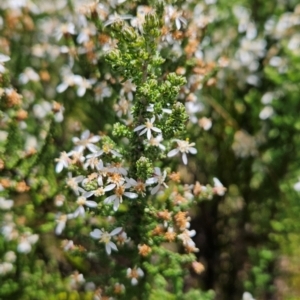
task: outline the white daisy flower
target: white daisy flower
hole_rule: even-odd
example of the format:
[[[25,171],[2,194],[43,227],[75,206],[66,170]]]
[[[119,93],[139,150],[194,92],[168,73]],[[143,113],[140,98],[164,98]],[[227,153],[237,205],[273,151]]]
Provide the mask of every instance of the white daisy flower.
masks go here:
[[[57,225],[55,229],[55,233],[56,235],[60,235],[63,231],[65,228],[67,221],[67,220],[72,219],[76,216],[73,214],[58,214],[56,218]]]
[[[157,133],[161,133],[161,130],[158,128],[153,126],[153,124],[155,120],[155,116],[153,116],[150,121],[147,117],[146,121],[147,120],[145,124],[137,126],[134,130],[134,132],[139,131],[140,131],[139,135],[141,136],[142,135],[145,133],[147,134],[147,139],[150,140],[152,136],[151,130],[157,132]]]
[[[81,176],[72,177],[72,173],[69,172],[68,175],[68,177],[66,181],[67,185],[74,191],[76,195],[79,195],[79,192],[84,193],[85,191],[84,189],[78,186],[78,184],[82,182],[84,180],[84,176],[80,175]]]
[[[68,152],[63,151],[62,153],[61,151],[60,157],[55,159],[55,160],[57,163],[56,167],[55,169],[56,173],[60,173],[63,169],[64,168],[68,168],[69,165],[71,161],[70,156],[74,153],[72,152],[66,153]]]
[[[145,276],[144,275],[144,273],[142,269],[140,268],[136,268],[136,267],[132,269],[130,268],[127,269],[127,277],[131,279],[131,284],[134,286],[138,284],[138,278]]]
[[[176,141],[178,145],[176,149],[171,150],[167,155],[169,157],[171,157],[177,155],[180,151],[182,154],[182,160],[185,165],[186,165],[188,161],[187,156],[186,154],[189,153],[195,154],[197,153],[197,149],[192,146],[195,146],[195,143],[189,143],[188,141],[184,140],[174,139],[174,141]]]
[[[75,150],[75,151],[82,152],[83,152],[84,149],[87,148],[92,152],[96,152],[97,151],[97,147],[93,144],[96,143],[101,139],[101,137],[97,135],[91,136],[89,130],[85,130],[81,135],[81,137],[80,138],[76,137],[73,137],[72,140],[75,145],[76,145]]]
[[[123,185],[117,186],[116,185],[115,191],[114,189],[115,194],[108,197],[104,200],[104,203],[107,204],[112,204],[113,202],[113,207],[114,211],[117,211],[119,207],[120,203],[124,202],[123,201],[123,196],[125,196],[131,199],[134,199],[138,197],[138,194],[136,193],[130,192],[126,192],[125,189],[128,188],[128,184]]]
[[[150,140],[147,140],[146,144],[151,146],[158,147],[161,151],[165,151],[166,147],[161,143],[163,140],[163,138],[161,134],[156,137],[151,137]]]
[[[88,198],[94,194],[93,190],[88,192],[85,192],[84,194],[79,197],[78,197],[76,202],[78,205],[78,207],[74,213],[74,215],[75,217],[80,216],[84,216],[85,214],[85,212],[84,205],[88,207],[93,208],[97,207],[97,202],[89,200],[86,199]]]
[[[154,176],[146,180],[146,185],[150,185],[158,183],[157,184],[157,185],[151,189],[151,195],[153,195],[157,193],[162,185],[166,188],[168,188],[168,187],[165,182],[166,177],[167,173],[165,169],[162,174],[160,168],[156,167],[154,169],[155,171]]]
[[[109,255],[110,255],[112,250],[117,251],[118,251],[117,247],[115,243],[111,241],[112,237],[118,234],[122,231],[122,227],[118,227],[111,231],[110,233],[106,231],[98,229],[94,229],[90,234],[91,237],[95,239],[99,239],[99,242],[105,244],[106,253]]]

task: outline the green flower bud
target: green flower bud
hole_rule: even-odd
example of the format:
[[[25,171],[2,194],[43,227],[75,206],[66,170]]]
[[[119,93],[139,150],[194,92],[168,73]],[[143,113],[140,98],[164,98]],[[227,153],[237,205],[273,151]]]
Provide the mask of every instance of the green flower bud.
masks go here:
[[[87,191],[96,190],[98,187],[97,180],[92,180],[94,181],[91,181],[87,183],[84,185],[84,189]]]
[[[128,26],[128,27],[123,28],[123,34],[125,39],[130,42],[135,41],[137,38],[137,34],[135,30],[134,29],[134,28]]]
[[[151,14],[147,14],[145,17],[144,29],[147,31],[149,31],[149,29],[151,29],[156,28],[160,26],[160,22],[156,14],[152,13]]]
[[[118,21],[113,22],[111,26],[111,29],[114,31],[118,33],[123,31],[124,21],[122,20],[116,20]]]
[[[137,173],[137,177],[143,180],[145,180],[151,177],[154,171],[152,162],[147,158],[143,156],[136,162]]]
[[[117,49],[115,49],[111,51],[107,54],[106,58],[113,63],[114,63],[120,60],[121,58],[121,54],[119,50]]]

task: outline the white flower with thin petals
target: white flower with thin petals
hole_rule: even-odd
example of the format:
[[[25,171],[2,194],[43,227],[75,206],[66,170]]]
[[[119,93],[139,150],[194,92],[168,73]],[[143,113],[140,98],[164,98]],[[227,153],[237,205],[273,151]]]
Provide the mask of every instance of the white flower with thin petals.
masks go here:
[[[126,192],[125,189],[131,186],[128,185],[130,184],[126,184],[124,185],[116,186],[115,191],[114,189],[115,194],[108,197],[104,200],[104,203],[107,204],[112,204],[113,202],[113,207],[114,211],[117,211],[119,207],[120,203],[124,202],[123,201],[123,196],[125,196],[131,199],[134,199],[138,197],[138,194],[136,193],[130,192]]]
[[[79,76],[77,76],[74,81],[77,86],[78,86],[77,93],[78,96],[81,97],[85,95],[87,89],[91,89],[93,84],[97,81],[94,79],[87,79],[83,77]]]
[[[125,179],[128,184],[129,184],[131,188],[143,197],[146,195],[146,183],[141,180],[136,181],[136,180],[132,178],[128,178],[126,177]]]
[[[89,26],[81,29],[81,31],[78,35],[76,41],[78,42],[76,43],[82,44],[89,41],[91,37],[95,35],[97,33],[96,26],[95,28],[94,24],[89,24]]]
[[[98,229],[94,229],[90,234],[91,237],[95,239],[98,239],[100,243],[104,243],[105,245],[106,252],[109,256],[110,255],[112,250],[117,251],[118,251],[117,247],[115,243],[111,241],[113,236],[117,235],[118,234],[122,231],[122,227],[118,227],[111,231],[110,233],[106,231]]]
[[[192,146],[195,146],[195,143],[189,143],[188,141],[184,140],[174,139],[174,141],[176,141],[178,145],[176,149],[171,150],[167,155],[169,157],[171,157],[177,155],[180,151],[182,154],[182,160],[185,165],[186,165],[188,161],[187,157],[187,153],[197,154],[197,149]]]
[[[161,133],[161,129],[158,128],[153,126],[153,124],[155,120],[155,116],[153,116],[150,121],[147,117],[146,121],[147,120],[145,124],[137,126],[134,130],[134,132],[139,131],[140,131],[139,135],[141,136],[142,135],[145,133],[147,134],[147,139],[150,140],[152,136],[151,130],[157,132],[157,133]]]
[[[108,191],[110,191],[114,189],[116,185],[114,184],[110,184],[106,186],[99,186],[97,189],[90,191],[94,193],[92,194],[97,197],[102,196]]]
[[[84,167],[85,171],[89,166],[91,169],[95,169],[99,163],[99,161],[98,157],[102,155],[104,153],[102,152],[99,151],[86,155],[86,162],[85,162]]]
[[[138,279],[144,276],[144,273],[142,269],[140,268],[136,268],[136,267],[132,269],[130,268],[127,269],[127,277],[131,279],[131,284],[134,286],[138,284]]]
[[[125,243],[129,243],[131,240],[131,238],[126,235],[128,234],[124,231],[122,231],[122,232],[114,237],[115,242],[116,240],[117,245],[124,245]]]
[[[76,202],[78,206],[79,207],[75,210],[74,215],[75,217],[79,216],[83,216],[85,215],[85,211],[84,206],[88,206],[86,207],[94,208],[98,206],[97,202],[89,200],[86,199],[90,197],[95,193],[92,191],[88,191],[90,192],[85,192],[84,194],[79,197],[78,197]]]
[[[108,172],[108,171],[107,167],[105,167],[102,160],[100,160],[98,164],[97,163],[96,168],[98,172],[98,184],[99,186],[103,186],[103,177],[106,177]]]
[[[85,281],[83,274],[82,274],[77,271],[76,271],[71,275],[70,280],[70,287],[73,289],[78,289]]]
[[[132,83],[132,81],[130,80],[125,81],[122,85],[123,85],[123,86],[121,90],[120,91],[120,95],[123,96],[125,95],[123,94],[126,94],[128,99],[131,101],[133,100],[133,93],[131,93],[136,91],[136,85]]]
[[[163,138],[161,134],[156,137],[151,137],[151,139],[146,141],[146,144],[151,146],[158,147],[160,150],[165,151],[166,147],[161,143],[163,140]]]
[[[67,152],[63,151],[65,152],[61,152],[60,157],[55,159],[55,160],[57,163],[56,167],[55,169],[56,173],[60,173],[63,169],[64,168],[68,168],[68,167],[71,162],[70,156],[72,155],[72,152],[67,153]]]
[[[79,192],[84,193],[85,191],[84,189],[78,186],[78,184],[82,182],[84,180],[84,176],[80,175],[81,176],[72,177],[72,173],[69,172],[68,175],[68,177],[66,181],[67,185],[74,191],[76,195],[79,195]]]
[[[25,85],[26,84],[30,81],[38,82],[40,79],[40,78],[39,74],[32,69],[33,68],[28,67],[19,75],[19,79],[20,83]]]
[[[58,214],[56,218],[57,225],[55,229],[55,233],[56,235],[60,235],[63,231],[66,225],[67,221],[67,220],[75,218],[75,215],[73,214]]]
[[[66,24],[61,24],[60,26],[55,33],[56,39],[59,40],[61,39],[63,35],[72,35],[76,34],[75,27],[76,26],[72,23],[64,23]]]
[[[63,71],[63,78],[62,83],[61,83],[56,87],[56,91],[59,93],[61,93],[65,91],[68,87],[72,87],[73,86],[78,82],[80,81],[80,75],[76,75],[71,72],[71,71],[67,69]]]
[[[182,16],[182,12],[176,10],[173,6],[170,5],[166,7],[165,20],[166,24],[170,24],[174,19],[177,30],[180,30],[182,26],[182,24],[185,25],[187,25],[187,20]]]
[[[109,17],[107,21],[103,23],[105,27],[119,21],[130,19],[131,19],[134,17],[130,15],[125,15],[121,16],[119,15],[115,12],[114,14],[109,15]]]
[[[106,81],[103,81],[94,86],[94,90],[93,88],[95,95],[95,102],[97,103],[101,101],[102,102],[104,98],[110,97],[112,93],[112,91],[110,87],[108,86]]]
[[[102,149],[100,149],[98,148],[93,151],[95,154],[95,156],[100,156],[105,153],[106,154],[111,154],[117,157],[122,157],[122,155],[120,153],[113,149],[113,144],[109,143],[104,143],[102,147]]]
[[[167,173],[165,169],[162,174],[160,168],[156,167],[154,169],[155,171],[154,176],[146,180],[146,185],[150,185],[158,183],[157,184],[157,185],[151,189],[151,195],[152,195],[156,194],[159,190],[161,186],[164,186],[165,188],[169,188],[168,187],[165,182],[166,177]]]
[[[114,173],[123,174],[121,175],[125,176],[127,175],[127,171],[124,167],[123,168],[121,163],[114,163],[107,166],[108,173],[109,172],[110,173]]]
[[[82,133],[80,138],[76,137],[73,137],[72,140],[75,145],[76,145],[75,150],[75,151],[82,152],[87,148],[92,152],[96,152],[98,148],[93,144],[96,143],[101,139],[101,137],[97,135],[91,136],[89,130],[86,130]]]

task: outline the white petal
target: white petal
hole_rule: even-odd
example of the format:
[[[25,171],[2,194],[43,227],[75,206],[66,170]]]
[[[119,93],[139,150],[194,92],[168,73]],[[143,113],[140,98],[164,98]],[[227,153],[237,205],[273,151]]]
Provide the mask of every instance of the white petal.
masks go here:
[[[186,153],[183,153],[182,155],[182,159],[184,164],[187,165],[187,161],[188,162]]]
[[[123,229],[122,227],[118,227],[114,229],[110,234],[110,236],[112,236],[120,233]]]
[[[64,165],[62,162],[61,162],[57,163],[57,164],[55,169],[56,173],[60,173],[63,169]]]
[[[157,128],[158,127],[153,127],[152,129],[153,131],[161,133],[161,129]]]
[[[73,137],[72,140],[73,143],[75,144],[79,142],[81,140],[77,137]]]
[[[85,214],[85,210],[83,206],[79,206],[74,213],[74,214],[78,216],[82,216],[82,218]]]
[[[214,186],[217,187],[223,187],[223,185],[218,178],[214,177],[213,179],[214,183]]]
[[[132,278],[131,283],[133,286],[134,286],[138,284],[138,280],[136,278]]]
[[[188,149],[189,152],[193,154],[196,154],[197,153],[197,149],[193,147],[192,147]]]
[[[86,198],[88,198],[94,194],[94,192],[92,191],[88,191],[90,192],[85,192],[82,196]]]
[[[90,236],[95,239],[100,239],[100,238],[102,235],[102,231],[99,229],[94,229],[91,233],[90,231]]]
[[[114,184],[110,184],[104,188],[104,191],[109,191],[115,188],[117,186]]]
[[[158,178],[154,177],[150,178],[146,180],[146,185],[150,185],[158,182]]]
[[[60,235],[64,229],[66,225],[66,223],[64,222],[59,222],[57,226],[56,225],[55,233],[56,235]]]
[[[90,131],[89,130],[85,130],[81,135],[81,139],[83,140],[89,138],[90,134]]]
[[[107,244],[105,244],[106,251],[109,256],[111,253],[111,248],[108,242]]]
[[[175,156],[177,153],[178,155],[179,149],[177,148],[172,150],[166,155],[169,157]]]
[[[114,206],[113,207],[114,211],[117,211],[119,207],[120,203],[120,202],[119,198],[116,198],[114,202]]]
[[[114,201],[117,196],[116,195],[112,195],[108,197],[104,200],[104,204],[110,204]]]
[[[150,140],[152,136],[151,131],[150,129],[147,129],[147,139]],[[139,134],[142,135],[142,132]]]
[[[155,167],[154,170],[155,170],[155,174],[159,176],[161,176],[161,171],[159,167]]]
[[[112,250],[118,251],[117,246],[116,247],[115,243],[111,242],[109,242],[109,245]]]
[[[99,149],[96,145],[90,144],[88,144],[87,147],[91,152],[96,153]],[[89,158],[88,156],[87,158]]]
[[[189,236],[192,237],[196,235],[196,231],[195,230],[191,230],[189,231],[188,232]]]
[[[131,199],[134,199],[138,197],[138,194],[130,192],[125,192],[124,195]]]
[[[177,18],[176,17],[175,22],[177,30],[180,30],[181,26],[180,20]]]
[[[161,185],[159,183],[158,185],[154,187],[151,191],[151,195],[153,195],[157,193]]]
[[[142,130],[139,135],[141,136],[142,135],[149,129],[146,128]]]
[[[139,269],[138,267],[137,272],[140,277],[143,277],[144,275],[144,273],[142,269],[140,267]]]
[[[141,125],[137,126],[134,130],[135,131],[133,132],[138,131],[146,127],[145,125]]]
[[[92,208],[95,207],[99,206],[98,205],[95,201],[86,201],[85,205]]]
[[[91,144],[92,143],[95,143],[99,141],[101,138],[100,136],[96,135],[94,136],[90,139]]]
[[[59,93],[61,93],[65,91],[68,87],[68,85],[67,84],[63,82],[64,83],[59,84],[56,88],[56,91]]]

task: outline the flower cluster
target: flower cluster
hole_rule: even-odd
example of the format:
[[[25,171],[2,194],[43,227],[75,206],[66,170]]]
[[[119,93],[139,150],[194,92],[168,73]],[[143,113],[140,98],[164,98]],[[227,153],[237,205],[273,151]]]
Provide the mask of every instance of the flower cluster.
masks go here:
[[[174,281],[173,267],[183,270],[176,275],[182,283],[187,272],[181,266],[185,264],[194,265],[197,258],[192,254],[199,251],[193,238],[197,234],[190,226],[189,210],[198,203],[215,195],[223,196],[226,189],[214,178],[215,187],[181,183],[180,174],[174,172],[179,161],[170,159],[179,154],[186,169],[194,167],[198,145],[186,138],[189,119],[206,131],[213,125],[202,113],[203,106],[199,101],[198,92],[206,82],[208,73],[225,64],[203,63],[201,37],[208,23],[212,22],[215,15],[209,4],[186,6],[183,10],[179,5],[154,3],[150,6],[124,1],[109,1],[84,3],[80,0],[44,2],[4,0],[0,4],[0,75],[1,120],[0,125],[0,186],[1,234],[9,250],[4,253],[0,263],[1,275],[15,271],[13,254],[22,255],[34,252],[36,243],[42,257],[58,253],[52,240],[62,237],[64,241],[62,248],[65,256],[57,258],[59,265],[67,264],[71,274],[68,289],[92,291],[96,300],[107,295],[111,297],[126,293],[128,284],[145,292],[145,281],[153,285],[156,277],[163,275],[166,281]],[[78,255],[89,261],[89,265],[95,265],[95,270],[88,270],[96,282],[90,282],[88,276],[79,273],[76,263]],[[169,255],[172,264],[164,266],[167,272],[151,268],[151,262]],[[166,243],[182,245],[187,253],[178,256],[169,252]],[[190,66],[166,67],[182,55],[190,59]],[[102,280],[102,274],[113,274],[109,281]],[[9,81],[9,68],[18,72]],[[50,263],[43,270],[49,269],[57,267]],[[116,265],[120,266],[121,272],[113,272]],[[62,287],[57,283],[57,291]],[[90,131],[99,131],[95,135]]]

